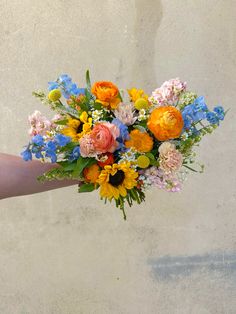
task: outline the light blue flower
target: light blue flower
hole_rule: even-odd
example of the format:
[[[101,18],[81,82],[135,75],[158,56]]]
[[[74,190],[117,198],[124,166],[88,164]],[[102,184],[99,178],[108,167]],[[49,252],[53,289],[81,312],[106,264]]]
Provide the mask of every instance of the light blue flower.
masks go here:
[[[22,150],[21,155],[24,161],[27,161],[32,160],[32,154],[28,147],[23,151]]]
[[[74,83],[72,81],[71,77],[66,74],[61,74],[56,81],[48,83],[48,87],[49,91],[53,90],[54,89],[60,89],[63,95],[66,99],[70,98],[70,96],[78,96],[82,94],[85,94],[85,89],[83,88],[78,88],[78,86]]]
[[[120,119],[114,118],[111,123],[115,125],[119,128],[120,132],[120,134],[117,140],[119,141],[120,140],[123,142],[127,140],[129,140],[130,136],[129,135],[128,127],[119,120]]]
[[[208,112],[206,116],[207,120],[210,124],[219,124],[219,119],[216,113],[214,112]]]
[[[216,106],[213,110],[216,114],[219,119],[220,120],[224,120],[225,114],[224,108],[221,106]]]
[[[43,136],[42,136],[38,134],[31,138],[32,143],[38,146],[42,146],[44,145],[44,141]]]
[[[58,145],[58,146],[63,147],[67,145],[67,144],[71,142],[71,137],[63,135],[64,134],[56,134],[55,139],[55,140]]]
[[[78,159],[80,156],[80,147],[78,146],[76,146],[73,150],[69,157],[69,159],[71,162]]]
[[[55,142],[51,141],[50,141],[46,143],[45,148],[45,154],[46,152],[45,156],[50,158],[52,163],[55,163],[57,160],[56,150],[57,148]]]

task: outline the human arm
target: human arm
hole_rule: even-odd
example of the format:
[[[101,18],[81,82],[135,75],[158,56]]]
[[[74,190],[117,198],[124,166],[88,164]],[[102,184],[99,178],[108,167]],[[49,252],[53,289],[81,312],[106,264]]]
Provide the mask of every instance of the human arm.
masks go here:
[[[35,160],[26,162],[19,157],[7,154],[0,153],[0,199],[2,199],[16,196],[32,194],[60,188],[72,185],[78,184],[78,181],[74,180],[47,181],[44,183],[38,182],[37,177],[41,175],[54,167],[58,166],[55,164],[45,163]]]

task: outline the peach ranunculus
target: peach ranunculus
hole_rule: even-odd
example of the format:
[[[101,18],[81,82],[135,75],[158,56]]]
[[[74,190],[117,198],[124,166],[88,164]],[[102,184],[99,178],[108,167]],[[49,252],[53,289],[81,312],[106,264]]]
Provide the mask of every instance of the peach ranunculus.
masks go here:
[[[92,92],[96,97],[96,102],[98,102],[108,109],[116,109],[118,105],[121,101],[119,94],[119,91],[116,85],[115,85],[111,82],[103,81],[99,81],[101,82],[95,82],[93,86],[92,87]]]
[[[85,158],[86,157],[96,157],[97,155],[97,153],[94,146],[94,142],[90,136],[90,134],[85,134],[80,140],[80,152],[81,156]]]
[[[100,123],[96,124],[90,135],[91,139],[93,140],[95,151],[99,154],[108,152],[113,153],[117,148],[119,144],[116,140],[119,137],[120,133],[119,128],[115,125],[111,123],[107,122],[103,122],[105,123]]]
[[[150,131],[153,133],[157,140],[162,141],[177,138],[179,137],[182,131],[184,123],[181,112],[176,108],[173,106],[163,106],[157,108],[153,110],[149,118],[147,125]]]

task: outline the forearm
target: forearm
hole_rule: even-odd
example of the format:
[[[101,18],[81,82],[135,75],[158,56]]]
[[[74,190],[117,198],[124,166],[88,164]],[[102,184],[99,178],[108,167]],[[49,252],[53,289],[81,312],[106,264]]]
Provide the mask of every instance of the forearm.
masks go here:
[[[56,166],[52,164],[48,163],[42,163],[36,160],[32,161],[25,162],[19,157],[0,153],[0,199],[16,196],[31,194],[46,191],[63,187],[75,184],[78,184],[78,181],[70,180],[53,181],[49,181],[42,183],[37,181],[37,177]]]

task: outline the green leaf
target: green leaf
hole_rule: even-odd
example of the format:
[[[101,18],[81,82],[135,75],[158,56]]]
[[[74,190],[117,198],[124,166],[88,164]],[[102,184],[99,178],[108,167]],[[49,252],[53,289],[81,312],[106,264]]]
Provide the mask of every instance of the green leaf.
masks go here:
[[[79,187],[79,191],[80,193],[87,192],[91,192],[95,189],[95,185],[91,183],[89,184],[84,184]]]
[[[91,83],[89,70],[87,70],[86,73],[86,82],[88,91],[92,90],[91,89]]]
[[[155,156],[151,153],[149,152],[145,154],[150,160],[155,160]]]
[[[145,133],[146,131],[145,127],[144,127],[140,125],[134,125],[134,128],[139,130],[140,132]]]
[[[100,103],[96,102],[95,103],[93,106],[95,110],[99,110],[103,109],[103,107]]]
[[[96,160],[92,158],[87,158],[79,157],[77,161],[76,166],[73,172],[73,176],[76,177],[77,177],[81,176],[82,172],[83,172],[84,168],[88,167],[97,162],[96,161]]]
[[[66,125],[68,121],[67,119],[63,120],[54,121],[55,124],[60,125]]]

